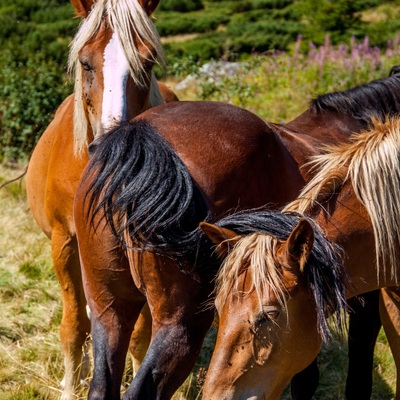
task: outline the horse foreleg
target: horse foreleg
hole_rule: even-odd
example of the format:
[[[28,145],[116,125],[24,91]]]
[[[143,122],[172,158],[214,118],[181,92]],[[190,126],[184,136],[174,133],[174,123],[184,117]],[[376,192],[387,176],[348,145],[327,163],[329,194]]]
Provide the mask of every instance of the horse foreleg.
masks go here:
[[[61,343],[64,354],[65,374],[60,386],[63,388],[62,400],[74,399],[79,387],[82,376],[88,373],[88,363],[87,358],[82,359],[83,352],[88,335],[90,331],[90,323],[86,313],[86,301],[83,290],[81,272],[76,239],[67,234],[61,229],[54,228],[52,234],[52,255],[55,271],[61,287],[63,310],[60,331]]]
[[[291,394],[293,400],[309,400],[313,398],[319,382],[319,371],[317,363],[317,359],[315,359],[308,367],[299,373],[294,376],[291,381]]]
[[[396,399],[400,399],[400,378],[399,374],[400,368],[400,287],[391,287],[387,288],[381,289],[380,313],[383,325],[396,366]]]
[[[190,274],[182,272],[179,266],[167,259],[150,254],[146,254],[143,259],[142,270],[147,272],[142,275],[146,289],[146,296],[152,314],[153,324],[152,339],[149,348],[138,372],[123,398],[128,399],[169,399],[185,380],[192,369],[199,353],[206,333],[211,325],[214,315],[214,311],[204,305],[212,288],[210,283],[200,282]],[[204,281],[211,282],[211,278]]]
[[[147,302],[141,312],[138,319],[135,324],[134,329],[130,341],[129,347],[129,351],[131,355],[133,368],[133,373],[135,377],[143,360],[145,356],[150,343],[152,331],[152,322],[151,315]]]

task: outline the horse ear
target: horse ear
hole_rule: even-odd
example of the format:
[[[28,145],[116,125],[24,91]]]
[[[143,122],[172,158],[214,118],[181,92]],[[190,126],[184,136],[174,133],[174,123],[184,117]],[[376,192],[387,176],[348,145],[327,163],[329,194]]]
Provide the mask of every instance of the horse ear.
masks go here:
[[[70,0],[73,7],[75,11],[76,15],[82,18],[86,18],[88,15],[92,7],[95,2],[95,0]]]
[[[161,0],[138,0],[138,1],[147,14],[150,15],[154,12],[158,5],[160,1]]]
[[[284,244],[284,248],[283,250],[286,258],[290,266],[300,270],[299,272],[302,272],[309,256],[312,250],[313,245],[315,236],[313,227],[305,218],[301,218],[296,226],[291,233],[289,237]],[[295,273],[298,271],[292,271]]]
[[[238,234],[231,230],[224,228],[211,224],[205,222],[201,222],[199,226],[203,232],[213,243],[217,245],[217,252],[219,256],[224,257],[228,252],[237,242],[241,238]]]

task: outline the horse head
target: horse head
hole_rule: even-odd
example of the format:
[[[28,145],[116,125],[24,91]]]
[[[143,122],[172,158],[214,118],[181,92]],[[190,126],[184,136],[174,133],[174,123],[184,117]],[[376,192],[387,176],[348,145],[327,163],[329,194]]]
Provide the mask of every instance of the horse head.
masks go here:
[[[295,217],[295,224],[293,218],[277,212],[269,215],[283,216],[284,226],[291,231],[283,233],[277,220],[276,225],[268,234],[263,231],[236,232],[237,224],[222,224],[226,227],[202,223],[200,228],[217,246],[217,253],[225,259],[217,277],[216,294],[216,307],[218,311],[220,324],[216,344],[206,379],[203,399],[238,399],[249,398],[278,399],[283,390],[293,376],[308,366],[318,354],[325,332],[320,320],[326,304],[317,304],[319,295],[315,295],[315,291],[321,292],[322,288],[314,289],[318,284],[312,270],[316,267],[310,264],[320,264],[316,259],[321,237],[318,233],[317,241],[315,226],[308,219]],[[340,283],[337,287],[343,296],[343,288]],[[242,212],[240,218],[251,215]]]
[[[159,1],[145,0],[106,0],[90,1],[72,0],[77,15],[83,18],[78,31],[71,45],[69,60],[69,67],[75,74],[74,132],[77,152],[81,151],[94,137],[98,137],[118,123],[131,119],[149,107],[163,102],[152,69],[157,60],[163,60],[163,51],[159,37],[150,17]]]

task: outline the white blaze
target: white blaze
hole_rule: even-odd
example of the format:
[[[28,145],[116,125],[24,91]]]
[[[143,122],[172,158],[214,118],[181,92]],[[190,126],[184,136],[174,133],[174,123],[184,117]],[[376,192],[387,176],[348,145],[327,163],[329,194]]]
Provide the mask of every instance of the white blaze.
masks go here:
[[[113,33],[110,41],[105,48],[104,53],[104,64],[103,69],[104,87],[102,107],[102,115],[101,120],[102,122],[103,132],[109,129],[117,123],[126,119],[127,111],[126,90],[126,86],[129,75],[129,66],[119,39],[117,34]]]

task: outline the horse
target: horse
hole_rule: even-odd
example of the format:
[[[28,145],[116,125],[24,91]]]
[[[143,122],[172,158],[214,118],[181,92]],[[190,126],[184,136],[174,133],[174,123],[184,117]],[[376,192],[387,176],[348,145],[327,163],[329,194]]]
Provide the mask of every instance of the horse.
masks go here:
[[[27,195],[30,208],[35,219],[42,230],[51,240],[53,264],[61,289],[63,309],[60,334],[65,363],[65,375],[62,381],[63,399],[74,398],[81,380],[87,375],[88,369],[85,360],[82,365],[82,350],[90,330],[90,323],[86,313],[86,302],[83,291],[78,249],[73,218],[73,200],[83,169],[88,161],[87,146],[94,138],[103,134],[118,121],[130,119],[152,106],[177,99],[173,92],[155,79],[152,67],[157,61],[162,64],[163,56],[161,43],[150,17],[159,2],[152,0],[104,0],[94,1],[72,0],[75,13],[83,19],[70,48],[69,67],[75,74],[75,92],[60,105],[51,123],[41,137],[30,158],[27,175]],[[134,354],[139,359],[144,355]]]
[[[152,341],[137,375],[125,393],[125,398],[169,398],[180,385],[192,368],[206,333],[213,319],[213,310],[202,307],[213,289],[213,280],[218,268],[212,261],[211,267],[197,266],[200,255],[195,244],[198,223],[209,213],[214,219],[233,211],[268,204],[277,208],[295,198],[305,183],[311,179],[312,173],[306,168],[299,168],[318,150],[320,142],[331,143],[348,139],[350,133],[370,124],[372,115],[382,119],[388,113],[398,113],[400,77],[393,76],[350,91],[322,96],[316,99],[305,113],[287,125],[270,124],[241,108],[214,102],[178,102],[153,108],[90,144],[91,158],[76,195],[74,211],[85,292],[91,312],[95,367],[88,398],[119,398],[125,355],[133,325],[146,299],[153,318]]]
[[[328,316],[336,315],[336,326],[340,329],[343,325],[346,299],[373,290],[384,288],[384,299],[389,299],[395,307],[394,317],[399,317],[399,277],[400,233],[399,218],[400,146],[400,122],[398,118],[384,121],[375,120],[373,128],[353,135],[350,141],[326,147],[323,154],[314,157],[311,163],[316,172],[314,178],[307,184],[298,197],[281,211],[257,211],[228,216],[215,224],[203,223],[202,230],[218,246],[217,251],[224,260],[217,278],[216,289],[216,304],[220,319],[218,335],[203,392],[203,399],[237,399],[250,398],[277,399],[293,374],[305,367],[318,353],[322,341],[329,336]],[[384,325],[395,362],[399,367],[399,324],[383,312]],[[396,399],[400,396],[398,379]]]

